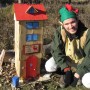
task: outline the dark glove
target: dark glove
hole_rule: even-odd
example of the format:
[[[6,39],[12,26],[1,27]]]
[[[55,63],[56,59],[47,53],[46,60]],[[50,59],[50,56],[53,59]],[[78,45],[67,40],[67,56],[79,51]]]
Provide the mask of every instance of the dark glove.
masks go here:
[[[73,82],[73,74],[71,70],[67,69],[67,71],[65,73],[65,77],[64,81],[67,87],[69,85]]]
[[[71,85],[72,87],[76,87],[77,83],[79,79],[75,77],[74,76],[74,80]]]

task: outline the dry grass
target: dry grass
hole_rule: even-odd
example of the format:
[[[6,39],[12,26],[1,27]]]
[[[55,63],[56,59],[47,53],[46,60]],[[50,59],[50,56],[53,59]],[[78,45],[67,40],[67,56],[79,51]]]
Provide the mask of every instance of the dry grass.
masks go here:
[[[7,49],[11,49],[7,46],[13,45],[14,33],[14,25],[13,14],[9,13],[12,12],[12,6],[5,8],[1,10],[0,8],[0,49],[4,48]],[[56,3],[58,2],[54,2],[57,0],[53,0],[54,1],[50,3],[50,0],[49,0],[48,4],[47,2],[44,2],[45,7],[46,7],[48,18],[47,22],[46,20],[45,23],[44,34],[44,38],[47,38],[52,39],[54,30],[57,30],[55,29],[59,26],[58,22],[59,18],[58,12],[59,8],[63,5],[60,0],[58,0],[60,2]],[[79,17],[86,26],[90,28],[90,24],[89,26],[90,20],[90,3],[86,3],[88,4],[73,4],[74,6],[79,8],[80,10]],[[74,88],[70,87],[69,87],[62,89],[58,87],[52,82],[46,82],[48,83],[43,83],[43,87],[44,85],[45,87],[46,88],[41,90],[90,90],[88,89],[87,89],[84,87],[83,86]],[[31,89],[31,84],[24,84],[26,85],[22,86],[21,90],[38,90],[36,89]],[[11,90],[9,85],[7,89],[7,86],[4,86],[0,88],[0,90]],[[73,0],[72,0],[73,3],[75,1]],[[78,0],[78,1],[82,1],[81,0]],[[84,1],[86,0],[82,0],[83,1]],[[76,2],[77,0],[75,0]],[[12,37],[9,37],[10,36]]]

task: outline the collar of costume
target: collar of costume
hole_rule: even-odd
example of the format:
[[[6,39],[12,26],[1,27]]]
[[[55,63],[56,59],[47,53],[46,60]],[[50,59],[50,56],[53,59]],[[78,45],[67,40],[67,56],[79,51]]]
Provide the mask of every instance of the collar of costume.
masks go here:
[[[65,31],[67,35],[71,42],[73,39],[77,39],[78,37],[77,33],[75,34],[71,34],[67,31],[65,29]]]

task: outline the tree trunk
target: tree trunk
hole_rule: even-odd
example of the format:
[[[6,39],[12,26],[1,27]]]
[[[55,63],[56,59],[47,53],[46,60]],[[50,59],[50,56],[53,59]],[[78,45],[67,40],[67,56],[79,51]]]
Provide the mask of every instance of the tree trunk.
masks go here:
[[[22,0],[18,0],[18,3],[22,3]]]
[[[68,1],[70,5],[71,1],[71,0]]]

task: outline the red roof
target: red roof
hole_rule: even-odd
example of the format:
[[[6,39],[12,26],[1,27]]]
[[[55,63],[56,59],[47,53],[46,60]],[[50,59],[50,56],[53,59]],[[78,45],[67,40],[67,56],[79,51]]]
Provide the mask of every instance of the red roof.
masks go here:
[[[45,8],[43,4],[21,4],[15,3],[14,6],[14,10],[16,18],[16,20],[20,21],[23,20],[47,20],[48,18],[47,17]],[[27,10],[29,10],[31,6],[32,7],[38,12],[31,14],[32,13],[27,13]]]

